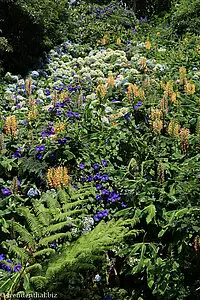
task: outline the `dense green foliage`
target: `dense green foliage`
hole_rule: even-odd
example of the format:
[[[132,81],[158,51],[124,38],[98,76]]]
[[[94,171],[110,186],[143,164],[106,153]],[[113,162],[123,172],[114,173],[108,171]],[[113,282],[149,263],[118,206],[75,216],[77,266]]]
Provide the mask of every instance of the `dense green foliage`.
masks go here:
[[[0,263],[0,293],[11,294],[42,292],[48,291],[57,295],[58,299],[134,300],[151,299],[199,299],[200,227],[199,179],[200,169],[200,100],[200,38],[194,31],[185,29],[175,32],[174,28],[179,12],[172,6],[173,15],[150,21],[145,18],[137,18],[132,10],[126,9],[114,2],[105,6],[81,3],[68,9],[69,18],[74,22],[64,42],[51,49],[39,69],[28,72],[25,78],[6,73],[1,85],[0,136],[0,234],[1,238]],[[48,19],[42,19],[41,11],[36,9],[35,23],[41,22],[51,35],[53,43],[58,42],[56,30],[51,32],[51,8]],[[23,10],[31,14],[30,6],[23,6]],[[55,19],[62,24],[59,14]],[[48,43],[47,36],[41,39]]]

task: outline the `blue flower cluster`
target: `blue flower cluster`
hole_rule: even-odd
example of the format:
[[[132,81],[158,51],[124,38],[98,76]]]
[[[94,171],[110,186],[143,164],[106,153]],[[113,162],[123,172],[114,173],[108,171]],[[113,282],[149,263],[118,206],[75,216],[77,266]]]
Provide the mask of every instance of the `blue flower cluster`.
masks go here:
[[[44,138],[48,136],[54,135],[55,134],[55,130],[52,124],[48,124],[48,127],[44,128],[44,131],[42,133],[42,137]]]
[[[21,153],[23,150],[23,148],[21,147],[17,149],[12,156],[12,158],[21,158]]]
[[[18,272],[22,269],[22,265],[20,264],[13,265],[13,262],[9,259],[5,260],[5,256],[4,254],[0,254],[0,268],[5,271],[12,273],[13,272]],[[5,263],[1,263],[1,261],[6,261]]]
[[[108,210],[104,209],[106,210],[101,210],[97,212],[97,214],[93,217],[95,222],[98,222],[105,217],[107,217],[109,213],[108,214]]]
[[[37,152],[35,157],[37,158],[35,159],[41,160],[43,156],[43,153],[41,153],[45,150],[45,146],[43,145],[39,146],[36,146],[36,152]]]

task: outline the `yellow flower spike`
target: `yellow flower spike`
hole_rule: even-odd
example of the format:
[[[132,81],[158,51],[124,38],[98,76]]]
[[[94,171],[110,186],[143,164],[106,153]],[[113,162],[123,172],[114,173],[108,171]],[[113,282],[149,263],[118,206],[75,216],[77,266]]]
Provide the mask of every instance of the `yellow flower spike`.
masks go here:
[[[187,71],[185,67],[180,67],[179,69],[180,83],[182,86],[184,84],[187,79],[186,78]]]
[[[179,103],[176,98],[177,97],[177,93],[175,92],[174,91],[171,95],[170,100],[171,98],[171,100],[174,104],[178,104]]]
[[[49,168],[47,172],[47,180],[49,185],[54,188],[59,187],[61,188],[68,185],[69,183],[69,177],[68,172],[66,167],[58,166],[60,167],[53,168]]]
[[[108,78],[108,88],[113,87],[116,85],[115,80],[113,75],[109,75]]]
[[[156,133],[160,133],[161,129],[162,131],[163,125],[163,121],[159,119],[155,119],[157,120],[153,121],[152,125],[154,133],[155,132]]]
[[[10,116],[9,115],[6,119],[5,129],[6,131],[6,135],[14,135],[14,137],[17,133],[17,123],[16,116],[14,115]]]
[[[187,82],[184,86],[184,90],[186,95],[191,95],[195,93],[195,84],[191,83],[192,82]]]
[[[32,83],[33,81],[31,77],[29,78],[27,78],[25,82],[26,92],[28,96],[30,96],[32,91]]]
[[[179,133],[179,130],[180,126],[176,121],[175,119],[172,119],[169,124],[167,130],[169,134],[175,137],[178,137]]]
[[[149,50],[151,49],[151,42],[150,41],[146,41],[145,44],[146,49]]]
[[[119,47],[121,44],[121,40],[118,38],[117,37],[116,43]]]
[[[188,128],[181,128],[180,131],[179,135],[180,137],[180,141],[182,149],[182,153],[184,154],[188,148],[189,147],[188,143],[190,136],[190,132]]]
[[[146,58],[142,58],[139,62],[139,64],[140,64],[142,69],[144,69],[146,66],[146,60],[147,62]]]
[[[171,97],[174,92],[173,89],[173,83],[174,82],[170,81],[166,83],[164,94]]]
[[[106,93],[107,93],[106,89],[103,84],[99,84],[96,89],[96,94],[98,95],[99,92],[101,96],[101,97],[105,97]]]

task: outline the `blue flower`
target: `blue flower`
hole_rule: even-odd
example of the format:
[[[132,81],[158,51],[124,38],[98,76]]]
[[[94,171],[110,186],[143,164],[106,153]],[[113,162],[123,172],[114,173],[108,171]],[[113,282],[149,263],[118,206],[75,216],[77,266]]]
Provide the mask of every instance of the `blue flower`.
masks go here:
[[[91,175],[89,175],[87,179],[89,180],[87,181],[92,181],[93,180],[93,176]]]
[[[35,155],[36,159],[41,160],[43,156],[43,154],[39,152]]]
[[[107,174],[103,174],[105,175],[102,175],[101,179],[102,181],[106,181],[109,180],[109,176]]]
[[[107,160],[104,160],[101,162],[103,166],[107,166],[108,162],[107,164]]]
[[[57,244],[55,240],[52,244],[52,248],[56,249],[57,248]]]
[[[130,118],[130,113],[129,115],[128,113],[124,115],[125,119],[129,120]]]
[[[38,77],[39,75],[40,74],[36,71],[32,71],[31,76],[34,77]]]
[[[85,169],[83,168],[85,167],[83,163],[81,163],[77,166],[81,169]]]
[[[94,164],[93,167],[96,171],[97,170],[100,168],[100,165],[98,164]]]
[[[4,254],[0,254],[0,261],[3,260],[5,260],[5,255]]]
[[[138,109],[139,107],[143,105],[143,102],[139,101],[134,107],[134,109]]]
[[[98,216],[96,215],[92,218],[94,218],[94,221],[98,222],[100,220]]]
[[[102,197],[98,194],[96,194],[96,199],[97,201],[101,201],[102,199]]]
[[[9,188],[2,188],[1,191],[4,196],[8,196],[12,194],[12,193]]]
[[[108,295],[106,295],[104,299],[105,300],[112,300],[112,298]]]
[[[14,272],[18,272],[22,269],[22,265],[20,264],[16,264],[14,267]]]
[[[39,146],[36,146],[36,150],[37,152],[44,151],[45,150],[45,146],[43,145]]]
[[[101,180],[101,176],[98,172],[94,177],[95,180]]]
[[[100,184],[96,184],[96,189],[99,190],[101,189],[102,185]]]

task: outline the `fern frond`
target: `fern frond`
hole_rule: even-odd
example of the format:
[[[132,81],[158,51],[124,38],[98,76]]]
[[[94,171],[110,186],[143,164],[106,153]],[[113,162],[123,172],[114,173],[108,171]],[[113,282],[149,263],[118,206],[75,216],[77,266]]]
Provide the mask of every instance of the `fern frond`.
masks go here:
[[[32,235],[28,232],[26,228],[17,222],[14,222],[13,224],[13,228],[15,232],[19,233],[19,236],[20,240],[21,240],[26,243],[32,248],[35,248],[35,241]]]
[[[44,287],[46,282],[46,278],[42,276],[34,276],[30,278],[30,282],[36,287],[36,290],[40,290]]]
[[[42,225],[47,226],[49,225],[51,219],[51,215],[48,211],[44,206],[44,205],[37,200],[32,200],[32,204],[33,204],[34,211],[38,219],[38,220]]]
[[[36,263],[28,267],[26,267],[26,270],[29,271],[36,270],[37,272],[42,271],[42,265],[38,263]],[[35,255],[36,254],[32,255],[35,256]]]
[[[78,210],[74,210],[63,213],[56,216],[55,215],[55,219],[53,220],[58,221],[66,220],[69,216],[70,217],[74,215],[77,215],[82,216],[88,212],[87,209],[76,209]]]
[[[29,255],[27,251],[17,246],[16,242],[13,240],[7,240],[2,243],[3,246],[9,250],[9,252],[11,252],[18,257],[23,260],[26,259],[26,261],[29,257]]]
[[[73,224],[71,220],[69,220],[55,224],[53,224],[49,226],[44,230],[47,232],[53,232],[58,231],[62,229],[66,226],[71,227],[71,226],[75,226],[74,222]]]
[[[49,244],[49,243],[53,243],[54,241],[68,236],[69,237],[71,237],[71,233],[69,232],[65,233],[60,233],[53,235],[42,238],[39,242],[39,245],[41,245],[45,246]]]
[[[75,242],[71,243],[69,247],[65,247],[61,254],[55,256],[55,258],[50,261],[47,270],[46,275],[48,280],[50,281],[52,276],[58,273],[60,274],[64,270],[72,269],[76,268],[81,265],[80,261],[84,262],[89,258],[93,261],[93,255],[98,256],[98,254],[103,253],[108,250],[110,246],[114,244],[116,245],[123,239],[123,235],[129,230],[123,227],[123,222],[120,220],[116,221],[112,220],[107,223],[101,221],[93,230],[82,236]]]
[[[41,236],[42,231],[42,227],[40,223],[39,223],[37,219],[30,211],[27,207],[21,207],[17,209],[17,213],[25,218],[29,226],[29,227],[31,230],[35,235],[36,236]]]
[[[55,253],[55,250],[51,248],[48,248],[41,250],[34,253],[33,256],[36,257],[46,255],[50,255]]]
[[[64,190],[60,189],[59,189],[57,193],[57,200],[62,204],[67,204],[69,202],[70,198],[69,196]]]

